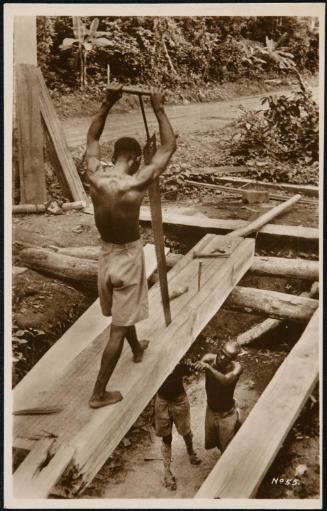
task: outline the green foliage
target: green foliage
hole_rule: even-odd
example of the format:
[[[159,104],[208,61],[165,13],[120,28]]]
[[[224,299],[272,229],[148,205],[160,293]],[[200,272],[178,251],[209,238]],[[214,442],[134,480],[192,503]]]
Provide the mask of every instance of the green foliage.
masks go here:
[[[313,100],[311,91],[301,83],[301,89],[289,97],[282,95],[278,97],[274,96],[265,97],[261,102],[268,108],[256,112],[243,110],[242,114],[235,124],[235,132],[231,138],[230,147],[231,154],[236,158],[238,163],[244,163],[251,168],[256,177],[276,181],[300,182],[309,182],[316,183],[318,179],[319,139],[319,113],[317,104]],[[306,169],[303,175],[301,168]]]
[[[296,64],[299,68],[315,72],[318,66],[318,35],[308,20],[291,17],[209,17],[99,17],[98,33],[107,39],[110,44],[103,46],[96,44],[97,38],[93,39],[92,49],[87,52],[87,76],[90,91],[102,87],[106,81],[106,69],[109,62],[112,77],[124,83],[138,83],[182,87],[197,83],[219,82],[238,80],[244,77],[259,77],[264,73],[280,73],[281,68]],[[39,17],[37,24],[39,63],[50,88],[63,90],[78,87],[80,78],[77,45],[63,51],[62,44],[65,38],[74,39],[72,18],[64,15],[59,17]],[[81,20],[88,28],[95,18],[82,16]]]

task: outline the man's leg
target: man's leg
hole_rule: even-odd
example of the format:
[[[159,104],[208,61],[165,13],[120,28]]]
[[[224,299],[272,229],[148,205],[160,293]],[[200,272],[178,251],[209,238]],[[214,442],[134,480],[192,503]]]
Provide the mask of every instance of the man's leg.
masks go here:
[[[133,359],[135,363],[141,362],[142,360],[145,349],[147,349],[149,342],[148,340],[143,340],[139,341],[137,337],[136,330],[135,326],[128,326],[127,329],[126,338],[132,350],[133,354]]]
[[[188,434],[183,437],[187,450],[191,464],[197,465],[201,463],[201,459],[198,456],[194,450],[193,445],[193,435],[191,431]]]
[[[171,471],[171,465],[172,449],[171,445],[172,443],[172,436],[171,434],[162,438],[162,443],[161,450],[163,458],[164,470],[164,484],[167,489],[174,491],[177,487],[176,480],[174,476]]]
[[[98,408],[112,404],[122,400],[122,394],[118,391],[107,392],[105,389],[119,359],[122,350],[124,339],[126,335],[128,327],[122,326],[117,326],[113,324],[111,326],[109,340],[102,356],[100,369],[98,375],[93,392],[92,396],[89,402],[90,408]]]

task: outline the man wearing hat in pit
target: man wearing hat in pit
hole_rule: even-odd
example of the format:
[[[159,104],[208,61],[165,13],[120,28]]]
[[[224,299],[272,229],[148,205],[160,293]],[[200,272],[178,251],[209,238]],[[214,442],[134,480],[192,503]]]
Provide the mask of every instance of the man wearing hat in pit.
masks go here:
[[[207,399],[207,405],[205,423],[205,448],[210,449],[217,447],[221,453],[224,451],[236,432],[240,425],[239,412],[234,399],[234,393],[236,385],[242,372],[242,366],[236,359],[240,351],[240,348],[237,342],[231,340],[224,343],[217,354],[207,353],[196,365],[196,369],[205,371],[205,380]]]

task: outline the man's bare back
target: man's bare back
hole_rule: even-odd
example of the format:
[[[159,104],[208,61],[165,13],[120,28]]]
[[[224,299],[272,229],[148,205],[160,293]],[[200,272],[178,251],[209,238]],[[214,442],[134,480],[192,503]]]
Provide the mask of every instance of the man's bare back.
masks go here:
[[[95,222],[103,241],[120,244],[127,243],[138,240],[140,236],[139,231],[139,216],[140,208],[144,195],[144,191],[136,190],[133,186],[135,183],[135,177],[115,172],[115,167],[105,167],[100,169],[95,173],[91,189],[91,196],[94,206]]]

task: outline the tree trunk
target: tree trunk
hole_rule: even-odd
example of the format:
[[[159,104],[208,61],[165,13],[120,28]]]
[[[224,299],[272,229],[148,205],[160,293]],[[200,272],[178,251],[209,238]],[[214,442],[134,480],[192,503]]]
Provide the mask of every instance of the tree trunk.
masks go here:
[[[91,261],[87,260],[60,254],[43,248],[28,248],[21,251],[20,256],[21,260],[27,267],[47,273],[57,277],[78,281],[90,282],[95,283],[97,276],[98,265],[96,261]]]
[[[276,319],[269,318],[254,326],[245,332],[239,335],[236,340],[240,345],[246,345],[256,340],[264,335],[264,334],[281,325],[283,321]],[[303,292],[300,296],[304,297],[315,298],[319,291],[319,283],[314,281],[309,292]]]
[[[257,313],[279,319],[289,319],[301,321],[308,321],[311,316],[318,305],[318,301],[308,298],[271,291],[242,287],[238,286],[232,292],[225,303],[226,307],[234,308],[244,310],[250,309],[252,313]],[[95,260],[86,260],[81,258],[73,257],[41,248],[28,248],[21,251],[20,256],[22,264],[33,269],[45,272],[57,277],[79,281],[91,282],[96,283],[98,265]]]
[[[245,310],[248,312],[261,314],[278,319],[286,319],[300,321],[308,321],[318,306],[319,300],[272,291],[237,286],[230,294],[224,305],[228,308],[240,310]]]
[[[304,279],[305,280],[317,280],[319,277],[319,261],[306,260],[297,258],[298,259],[271,257],[255,256],[254,261],[249,271],[251,273],[259,275],[274,275],[283,277]],[[74,257],[78,257],[85,259],[97,260],[99,255],[100,248],[97,246],[85,246],[83,247],[75,247],[59,248],[57,252]],[[172,268],[183,255],[181,254],[169,253],[166,257],[166,264],[167,268]]]
[[[261,275],[276,275],[280,276],[300,278],[300,279],[315,280],[319,278],[319,261],[314,261],[310,260],[285,258],[271,257],[262,257],[256,256],[249,272]]]

